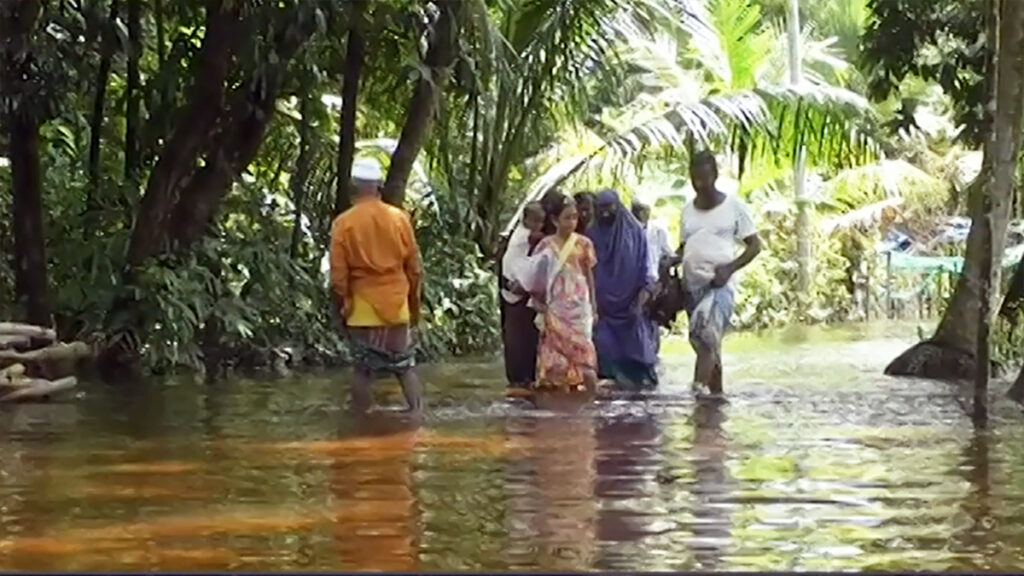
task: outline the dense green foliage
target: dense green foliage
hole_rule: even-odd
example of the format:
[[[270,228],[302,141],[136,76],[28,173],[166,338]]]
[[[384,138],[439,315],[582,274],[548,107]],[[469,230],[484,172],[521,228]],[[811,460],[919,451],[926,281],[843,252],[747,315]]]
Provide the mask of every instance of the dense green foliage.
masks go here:
[[[863,36],[862,60],[869,80],[869,92],[873,98],[886,98],[898,91],[904,79],[914,76],[938,84],[954,103],[957,122],[964,125],[963,139],[976,145],[984,137],[987,122],[985,108],[988,100],[987,69],[992,52],[986,41],[987,2],[980,0],[942,0],[923,2],[912,0],[869,0],[872,18]],[[892,127],[905,128],[915,125],[914,114],[921,103],[913,94],[901,99],[900,113]]]
[[[825,231],[825,223],[888,199],[871,174],[841,171],[874,162],[880,149],[925,168],[949,164],[954,134],[907,133],[908,114],[924,108],[967,121],[975,107],[986,53],[976,45],[978,14],[951,15],[945,4],[852,0],[802,5],[805,84],[788,84],[784,2],[744,0],[504,0],[246,1],[87,0],[83,2],[25,0],[2,9],[0,23],[11,38],[2,55],[3,86],[0,189],[0,247],[10,258],[0,262],[0,317],[36,319],[52,317],[63,337],[94,340],[114,362],[141,357],[154,369],[266,365],[282,360],[331,363],[347,359],[321,266],[332,218],[346,205],[346,183],[353,156],[374,155],[390,165],[385,195],[412,212],[426,270],[426,316],[418,338],[424,356],[493,351],[498,334],[493,256],[499,234],[524,198],[550,188],[621,187],[627,195],[660,188],[653,199],[681,194],[689,151],[706,145],[723,153],[723,169],[762,216],[768,250],[746,273],[737,318],[744,328],[765,328],[798,321],[831,322],[856,317],[850,271],[872,260],[882,220]],[[804,146],[812,173],[833,182],[814,196],[815,281],[808,294],[796,290],[792,165]],[[949,176],[900,186],[901,220],[926,226],[951,210]],[[893,97],[894,87],[917,81],[915,99]],[[951,42],[957,53],[951,61],[928,56]],[[905,4],[919,22],[901,20],[892,6]],[[858,92],[868,85],[876,107]]]

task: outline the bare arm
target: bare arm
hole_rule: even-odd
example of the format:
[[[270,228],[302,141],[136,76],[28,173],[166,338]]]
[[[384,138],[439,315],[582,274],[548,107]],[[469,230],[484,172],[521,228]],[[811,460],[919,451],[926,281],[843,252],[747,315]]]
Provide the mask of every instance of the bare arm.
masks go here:
[[[590,301],[595,322],[598,316],[597,307],[596,291],[592,267],[587,269],[587,279]]]
[[[331,287],[332,299],[344,320],[346,315],[346,307],[351,304],[347,301],[349,294],[349,270],[339,227],[336,223],[332,228],[329,252]]]
[[[758,234],[754,234],[745,238],[743,241],[745,247],[743,252],[734,261],[729,264],[730,269],[733,273],[745,267],[759,255],[762,250],[762,243]]]
[[[411,222],[407,217],[403,226],[407,244],[409,248],[404,265],[404,270],[408,280],[410,288],[408,301],[411,321],[413,325],[418,324],[421,313],[421,295],[422,267],[419,250]]]
[[[762,243],[755,224],[749,210],[746,205],[741,202],[735,201],[736,217],[736,230],[745,247],[740,256],[728,264],[728,269],[731,274],[747,266],[762,251]]]

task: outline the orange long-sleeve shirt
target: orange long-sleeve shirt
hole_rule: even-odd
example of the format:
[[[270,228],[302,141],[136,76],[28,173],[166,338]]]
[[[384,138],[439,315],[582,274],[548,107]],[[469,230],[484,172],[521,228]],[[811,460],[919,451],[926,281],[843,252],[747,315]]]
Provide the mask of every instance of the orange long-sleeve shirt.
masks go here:
[[[407,310],[415,320],[418,315],[421,276],[422,272],[418,248],[410,219],[403,211],[385,203],[378,198],[367,198],[359,201],[351,208],[336,218],[332,223],[330,255],[332,288],[352,309],[353,302],[364,301],[370,305],[383,324],[388,325],[404,323]]]

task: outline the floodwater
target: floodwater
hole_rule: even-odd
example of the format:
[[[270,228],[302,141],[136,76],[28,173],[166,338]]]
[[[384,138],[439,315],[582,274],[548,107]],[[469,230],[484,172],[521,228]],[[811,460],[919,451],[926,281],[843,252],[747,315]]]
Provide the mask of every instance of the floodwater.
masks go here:
[[[1024,563],[1024,415],[1000,399],[991,433],[975,433],[965,412],[967,394],[953,385],[880,377],[883,364],[914,338],[912,329],[813,334],[812,341],[734,337],[727,358],[729,404],[721,408],[695,402],[688,387],[692,361],[681,342],[666,343],[663,386],[652,396],[602,400],[578,416],[556,415],[512,406],[504,401],[500,365],[460,363],[424,369],[431,405],[420,426],[395,413],[380,413],[357,422],[337,407],[345,389],[345,375],[300,377],[271,381],[236,380],[217,385],[169,383],[134,390],[93,385],[68,402],[0,409],[0,569],[383,569],[394,570],[589,569],[1013,569]],[[399,404],[397,386],[380,385],[381,402]]]

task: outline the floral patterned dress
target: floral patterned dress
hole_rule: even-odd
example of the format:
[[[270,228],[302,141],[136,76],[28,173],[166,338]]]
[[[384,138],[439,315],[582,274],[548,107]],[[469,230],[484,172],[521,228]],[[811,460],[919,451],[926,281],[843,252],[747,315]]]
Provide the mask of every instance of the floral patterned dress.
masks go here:
[[[597,262],[593,245],[588,238],[575,233],[568,242],[573,242],[571,250],[560,264],[564,245],[554,236],[546,237],[537,248],[536,254],[544,254],[545,261],[543,278],[545,307],[543,312],[537,365],[538,385],[564,387],[577,386],[583,383],[585,371],[596,371],[597,363],[596,353],[592,338],[594,318],[588,281],[588,275]]]

